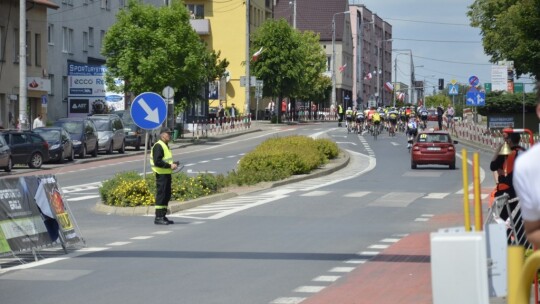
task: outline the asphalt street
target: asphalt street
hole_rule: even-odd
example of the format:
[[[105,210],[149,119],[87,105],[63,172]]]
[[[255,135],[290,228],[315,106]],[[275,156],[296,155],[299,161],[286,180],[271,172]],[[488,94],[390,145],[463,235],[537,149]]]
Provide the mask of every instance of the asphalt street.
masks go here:
[[[121,170],[142,170],[143,155],[131,156],[63,167],[53,173],[57,176],[86,241],[86,248],[26,265],[23,269],[0,274],[0,291],[2,303],[31,303],[39,298],[40,303],[56,303],[70,297],[80,303],[151,303],[162,301],[177,303],[300,303],[304,301],[315,301],[322,291],[336,285],[383,250],[390,248],[408,235],[428,231],[445,224],[454,225],[459,224],[463,200],[461,163],[459,157],[456,171],[442,166],[420,166],[418,170],[411,170],[405,135],[401,134],[393,138],[383,133],[376,141],[369,135],[348,134],[333,123],[282,126],[202,145],[194,145],[174,150],[175,159],[179,158],[192,173],[207,171],[219,173],[230,171],[244,154],[268,137],[299,134],[331,138],[350,154],[350,163],[346,168],[326,176],[251,193],[187,210],[171,215],[177,224],[164,227],[153,225],[151,216],[120,216],[95,213],[92,209],[98,199],[98,184]],[[482,173],[483,187],[491,188],[494,183],[485,169]],[[486,168],[491,156],[479,150],[482,168]],[[432,221],[442,216],[453,219],[445,223]]]

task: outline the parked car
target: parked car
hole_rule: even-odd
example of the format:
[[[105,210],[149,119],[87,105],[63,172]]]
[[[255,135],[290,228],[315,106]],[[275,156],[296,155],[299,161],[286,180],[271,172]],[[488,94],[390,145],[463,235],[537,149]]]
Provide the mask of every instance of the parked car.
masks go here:
[[[428,109],[428,121],[438,121],[437,112],[437,110],[435,109]]]
[[[99,150],[104,150],[108,154],[112,154],[115,149],[120,153],[125,153],[125,136],[124,125],[121,118],[115,114],[96,114],[88,117],[88,118],[93,121],[97,129],[98,135],[98,144]]]
[[[9,146],[5,140],[3,136],[0,136],[0,169],[2,169],[6,171],[7,172],[11,172],[13,166],[11,154],[11,150]]]
[[[61,127],[41,127],[34,129],[34,132],[41,135],[49,144],[49,151],[50,161],[54,161],[56,162],[63,163],[66,158],[70,161],[73,161],[75,153],[72,140],[69,133],[65,129]]]
[[[146,133],[148,133],[148,142],[147,149],[151,148],[154,143],[159,139],[159,128],[154,129],[150,130],[143,129],[136,125],[131,116],[128,110],[122,116],[122,120],[124,125],[125,141],[125,145],[135,147],[136,150],[140,150],[141,145],[144,146],[145,141]]]
[[[72,140],[75,153],[81,158],[85,158],[89,150],[93,157],[96,157],[98,152],[98,135],[96,127],[93,121],[85,117],[83,118],[62,118],[56,121],[53,125],[59,127],[63,127],[69,134]]]
[[[444,131],[425,131],[418,134],[415,139],[411,151],[411,168],[416,169],[418,165],[435,164],[444,165],[448,165],[450,169],[455,169],[456,155],[455,145],[459,142],[453,140],[448,132]]]
[[[8,130],[6,131],[1,131],[0,134],[8,145],[10,147],[12,160],[12,164],[23,164],[27,165],[31,168],[41,168],[43,163],[49,160],[49,144],[39,134],[29,131]]]

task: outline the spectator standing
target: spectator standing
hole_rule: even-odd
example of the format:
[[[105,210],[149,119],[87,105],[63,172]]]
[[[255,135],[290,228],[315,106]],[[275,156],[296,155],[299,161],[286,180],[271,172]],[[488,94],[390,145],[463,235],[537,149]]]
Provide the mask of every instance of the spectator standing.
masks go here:
[[[41,114],[37,114],[39,115],[34,119],[33,124],[33,128],[31,129],[37,129],[35,128],[43,127],[44,125],[44,124],[42,120],[42,116]]]
[[[168,205],[171,198],[172,190],[172,171],[176,169],[178,165],[174,163],[172,153],[168,145],[171,137],[171,130],[168,128],[162,128],[160,132],[160,139],[154,145],[151,152],[151,166],[152,170],[155,174],[156,182],[155,211],[155,218],[154,223],[157,225],[166,225],[173,224],[175,223],[166,217]]]
[[[222,103],[219,104],[218,113],[218,126],[222,128],[223,121],[225,116],[225,110],[222,104]]]
[[[514,182],[516,192],[520,199],[520,203],[525,230],[528,241],[533,244],[536,248],[540,248],[540,160],[540,144],[537,143],[526,152],[522,153],[515,163]],[[536,109],[536,114],[540,119],[540,91],[538,91],[538,99]],[[540,90],[540,84],[536,87]]]
[[[231,106],[230,114],[231,122],[231,128],[234,128],[236,114],[235,103],[232,103]]]
[[[442,104],[440,104],[437,108],[437,112],[438,126],[439,130],[442,130],[442,125],[444,110]]]
[[[519,145],[520,141],[520,133],[510,133],[505,139],[505,141],[511,148],[510,154],[506,155],[501,155],[500,152],[504,144],[504,143],[497,149],[490,164],[490,170],[494,172],[494,176],[496,179],[496,191],[494,195],[495,197],[500,196],[506,193],[509,195],[509,200],[516,197],[513,181],[513,170],[516,158],[517,158],[519,153],[522,153],[526,150]],[[510,215],[507,208],[503,208],[499,216],[502,220],[506,221],[517,206],[519,201],[515,201],[508,204],[510,211]],[[517,239],[519,240],[523,239],[523,231],[518,231]],[[518,218],[522,215],[518,212],[513,218]]]

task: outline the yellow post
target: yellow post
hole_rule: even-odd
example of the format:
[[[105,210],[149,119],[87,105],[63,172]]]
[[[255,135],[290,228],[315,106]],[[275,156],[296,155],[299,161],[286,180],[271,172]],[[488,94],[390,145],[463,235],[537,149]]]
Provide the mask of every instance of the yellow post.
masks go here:
[[[463,201],[464,215],[464,223],[465,229],[467,232],[471,232],[470,213],[469,199],[468,182],[468,170],[467,155],[467,151],[466,149],[462,149],[462,167],[463,183],[464,197]]]
[[[483,231],[482,222],[482,210],[480,192],[480,182],[479,159],[479,155],[476,151],[473,156],[473,181],[474,201],[475,223],[475,231]]]
[[[507,293],[508,304],[518,304],[516,297],[519,289],[519,280],[521,272],[522,267],[524,262],[524,248],[521,246],[509,246],[507,250],[508,255],[507,260],[507,273],[508,295]]]

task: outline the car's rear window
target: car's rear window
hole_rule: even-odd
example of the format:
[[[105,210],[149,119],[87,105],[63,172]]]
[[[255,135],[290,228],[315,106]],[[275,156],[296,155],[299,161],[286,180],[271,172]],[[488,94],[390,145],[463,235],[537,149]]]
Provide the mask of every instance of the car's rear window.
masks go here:
[[[418,142],[423,143],[434,143],[449,142],[449,136],[446,134],[432,134],[422,133],[424,134],[420,134],[418,138]]]
[[[38,130],[40,129],[34,131],[39,134],[47,141],[58,141],[60,137],[60,131],[56,130]]]
[[[93,121],[98,131],[109,131],[112,129],[111,126],[110,121],[107,119],[93,119]]]
[[[63,127],[71,134],[82,134],[83,132],[83,122],[81,121],[65,121],[63,122],[55,123],[56,126],[60,126]]]

